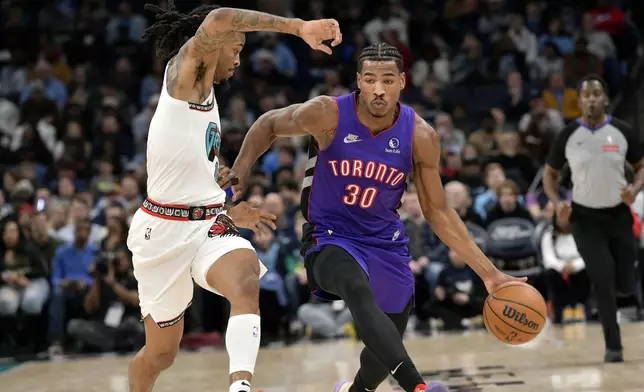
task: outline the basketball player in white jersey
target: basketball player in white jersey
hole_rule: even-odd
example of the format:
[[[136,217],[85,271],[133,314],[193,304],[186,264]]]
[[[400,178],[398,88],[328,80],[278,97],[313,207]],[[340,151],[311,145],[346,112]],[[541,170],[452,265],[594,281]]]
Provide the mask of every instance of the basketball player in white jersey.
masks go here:
[[[338,23],[333,20],[305,21],[274,16],[259,12],[237,9],[202,6],[185,15],[176,11],[173,0],[169,0],[167,11],[148,4],[145,8],[156,13],[157,21],[146,32],[144,37],[156,39],[157,55],[167,64],[160,99],[150,126],[147,150],[148,197],[133,218],[128,238],[128,245],[132,252],[147,343],[131,362],[129,376],[131,392],[150,392],[159,374],[174,362],[182,336],[184,311],[191,303],[194,281],[202,287],[227,298],[232,306],[225,340],[229,356],[230,392],[249,392],[260,342],[259,279],[266,271],[249,242],[239,236],[236,226],[259,230],[275,227],[275,216],[261,211],[244,202],[231,208],[225,206],[226,193],[217,185],[218,161],[222,130],[213,85],[228,80],[240,63],[239,56],[245,42],[244,32],[264,30],[298,35],[314,49],[332,53],[322,41],[333,40],[333,47],[342,41]]]

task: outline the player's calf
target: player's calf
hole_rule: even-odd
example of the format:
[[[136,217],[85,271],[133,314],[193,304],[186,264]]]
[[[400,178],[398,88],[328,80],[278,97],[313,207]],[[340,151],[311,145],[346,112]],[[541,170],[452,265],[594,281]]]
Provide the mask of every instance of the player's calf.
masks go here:
[[[146,336],[146,344],[137,354],[130,364],[129,371],[129,376],[130,392],[147,392],[151,391],[154,384],[160,373],[170,367],[173,363],[177,355],[181,338],[184,324],[182,319],[172,326],[162,328],[158,326],[151,316],[147,316],[144,321]]]
[[[223,256],[209,269],[206,278],[208,283],[229,300],[231,309],[225,340],[229,357],[230,371],[230,392],[250,392],[250,381],[253,375],[260,343],[259,286],[260,267],[255,252],[248,249],[238,249]]]

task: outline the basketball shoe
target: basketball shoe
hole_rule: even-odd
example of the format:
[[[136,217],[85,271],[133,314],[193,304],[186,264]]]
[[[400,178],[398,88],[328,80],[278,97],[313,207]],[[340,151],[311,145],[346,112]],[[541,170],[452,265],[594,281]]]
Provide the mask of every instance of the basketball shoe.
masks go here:
[[[438,383],[433,383],[428,385],[421,384],[416,387],[414,392],[448,392],[446,388],[442,384]],[[345,380],[337,384],[333,392],[348,392],[351,387],[353,383]]]

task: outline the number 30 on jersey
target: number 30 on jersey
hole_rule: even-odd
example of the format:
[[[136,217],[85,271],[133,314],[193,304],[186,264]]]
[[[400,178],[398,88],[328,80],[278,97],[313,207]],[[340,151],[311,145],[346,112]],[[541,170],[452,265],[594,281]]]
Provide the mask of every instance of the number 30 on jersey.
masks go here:
[[[375,201],[378,191],[376,187],[370,187],[362,188],[358,185],[354,184],[349,184],[344,188],[348,192],[342,199],[343,203],[347,205],[352,206],[358,205],[361,209],[367,209],[372,207]]]

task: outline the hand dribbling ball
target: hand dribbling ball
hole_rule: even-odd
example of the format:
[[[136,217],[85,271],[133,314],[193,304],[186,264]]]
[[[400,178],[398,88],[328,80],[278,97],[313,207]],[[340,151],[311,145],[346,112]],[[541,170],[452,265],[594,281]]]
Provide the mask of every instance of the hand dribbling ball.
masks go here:
[[[541,294],[531,285],[521,282],[508,282],[497,287],[494,292],[489,295],[484,303],[483,316],[484,323],[489,332],[503,342],[510,345],[521,345],[534,339],[542,330],[546,322],[547,310],[545,301]]]

